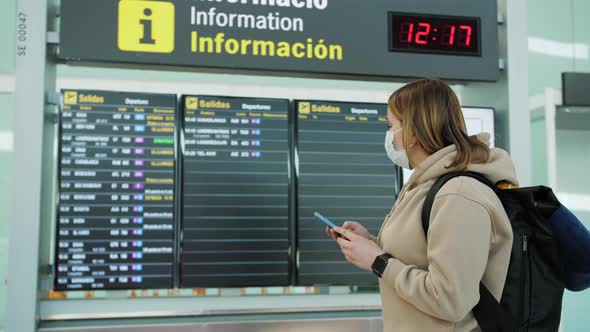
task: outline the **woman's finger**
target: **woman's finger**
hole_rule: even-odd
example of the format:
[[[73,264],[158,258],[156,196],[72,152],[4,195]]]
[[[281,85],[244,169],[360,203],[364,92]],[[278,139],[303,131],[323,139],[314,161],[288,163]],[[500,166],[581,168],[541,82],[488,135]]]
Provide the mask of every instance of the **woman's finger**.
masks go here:
[[[337,233],[333,231],[333,230],[328,227],[327,232],[330,237],[334,240],[336,240],[338,237]]]
[[[337,243],[339,244],[341,248],[345,248],[347,249],[351,248],[352,244],[351,242],[347,240],[342,237],[340,237],[336,239]]]
[[[327,235],[328,236],[332,238],[333,238],[333,235],[329,227],[327,225],[325,228],[325,232]]]
[[[348,229],[344,229],[340,227],[336,227],[332,230],[335,231],[335,232],[340,234],[344,237],[351,241],[355,240],[360,237],[352,231]]]

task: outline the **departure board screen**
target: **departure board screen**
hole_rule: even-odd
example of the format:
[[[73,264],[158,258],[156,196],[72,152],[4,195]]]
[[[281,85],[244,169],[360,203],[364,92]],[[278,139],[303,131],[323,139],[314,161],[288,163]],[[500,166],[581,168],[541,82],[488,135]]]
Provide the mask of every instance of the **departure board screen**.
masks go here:
[[[182,213],[183,233],[181,261],[181,287],[234,287],[287,285],[289,281],[290,260],[289,213],[289,150],[288,100],[238,98],[203,96],[184,96],[183,151],[183,204]]]
[[[171,288],[173,284],[175,248],[175,138],[176,96],[96,91],[63,90],[63,105],[61,114],[59,200],[56,260],[56,290],[119,289]]]
[[[337,243],[326,236],[323,224],[313,219],[313,214],[317,211],[338,225],[347,220],[357,221],[363,224],[372,235],[377,235],[384,218],[392,206],[400,187],[400,171],[387,157],[384,148],[384,142],[387,125],[386,113],[387,105],[312,101],[297,101],[297,148],[298,152],[297,209],[297,239],[299,259],[297,282],[301,285],[326,284],[337,285],[369,285],[378,283],[375,275],[357,268],[345,260]]]

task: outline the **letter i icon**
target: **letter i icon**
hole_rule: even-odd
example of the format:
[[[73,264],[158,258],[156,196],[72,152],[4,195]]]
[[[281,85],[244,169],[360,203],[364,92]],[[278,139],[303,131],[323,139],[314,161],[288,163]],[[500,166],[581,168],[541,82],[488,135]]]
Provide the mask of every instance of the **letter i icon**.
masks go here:
[[[119,0],[118,11],[117,30],[118,38],[117,45],[120,51],[128,52],[173,53],[175,44],[175,7],[173,3],[168,1],[123,0]]]
[[[152,37],[152,20],[150,19],[143,19],[139,21],[143,27],[143,36],[140,40],[139,42],[143,44],[155,44],[155,41]],[[143,10],[146,17],[151,17],[152,13],[151,9],[147,8]]]

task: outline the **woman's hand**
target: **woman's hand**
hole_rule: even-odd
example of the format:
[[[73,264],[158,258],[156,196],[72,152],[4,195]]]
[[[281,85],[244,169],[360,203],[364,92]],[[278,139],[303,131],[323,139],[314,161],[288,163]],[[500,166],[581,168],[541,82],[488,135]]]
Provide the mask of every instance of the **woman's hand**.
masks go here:
[[[340,247],[342,252],[347,260],[354,265],[364,270],[372,271],[372,265],[376,257],[384,253],[384,251],[374,242],[350,230],[344,229],[340,227],[335,227],[333,230],[343,236],[336,239],[336,240]]]
[[[345,221],[343,225],[340,227],[343,229],[349,230],[358,235],[368,239],[373,240],[370,234],[366,228],[362,226],[359,222],[353,221]],[[326,226],[325,230],[327,235],[331,237],[332,239],[337,240],[338,236],[338,233]]]

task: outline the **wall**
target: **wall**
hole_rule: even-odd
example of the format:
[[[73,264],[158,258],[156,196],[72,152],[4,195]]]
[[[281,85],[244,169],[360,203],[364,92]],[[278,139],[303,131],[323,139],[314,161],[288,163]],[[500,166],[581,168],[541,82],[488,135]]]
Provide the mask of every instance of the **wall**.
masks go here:
[[[590,2],[583,0],[565,0],[561,1],[551,0],[536,0],[528,2],[529,10],[528,24],[529,30],[529,95],[541,94],[546,87],[561,88],[561,72],[568,71],[590,71],[590,34],[587,33],[590,27],[587,16],[590,11]]]

